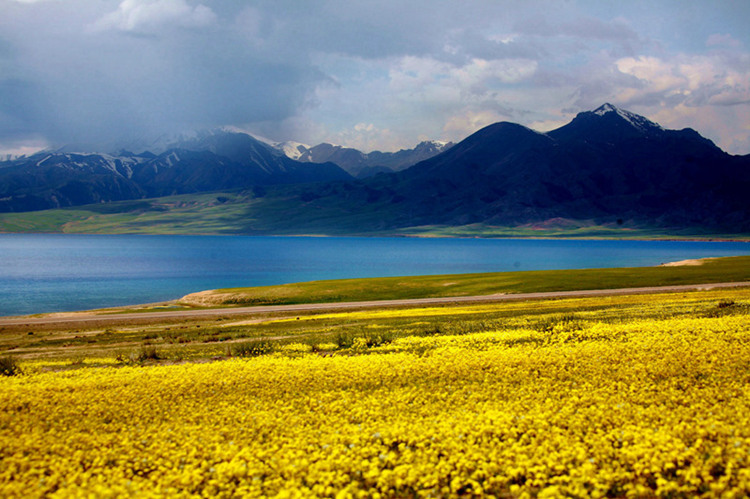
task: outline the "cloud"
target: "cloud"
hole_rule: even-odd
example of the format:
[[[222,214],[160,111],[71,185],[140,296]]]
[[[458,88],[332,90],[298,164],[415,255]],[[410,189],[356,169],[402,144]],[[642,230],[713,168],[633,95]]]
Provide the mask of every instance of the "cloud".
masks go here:
[[[360,122],[354,125],[354,127],[337,132],[332,135],[332,141],[337,144],[344,144],[348,147],[352,147],[367,152],[377,149],[379,145],[385,142],[391,143],[398,140],[398,136],[391,130],[387,128],[380,128],[371,123]]]
[[[740,41],[734,38],[729,34],[711,34],[706,41],[706,45],[709,47],[722,47],[720,46],[735,48],[740,48],[742,45]]]
[[[621,59],[616,62],[617,67],[621,72],[637,77],[638,85],[623,90],[620,99],[637,104],[642,101],[652,102],[656,99],[676,105],[681,104],[690,107],[710,105],[730,106],[750,103],[750,65],[746,64],[744,68],[730,64],[721,56],[683,56],[667,61],[654,57],[630,57]]]
[[[101,30],[114,29],[126,32],[149,34],[157,33],[163,29],[177,26],[183,28],[197,28],[209,26],[215,23],[217,19],[216,14],[208,7],[202,4],[192,7],[183,0],[123,0],[116,11],[110,13],[96,21],[93,25],[94,30]]]
[[[11,159],[21,156],[27,156],[50,146],[43,138],[25,138],[18,140],[10,140],[6,139],[0,147],[0,161]]]
[[[670,107],[655,108],[651,118],[669,128],[679,129],[686,128],[695,128],[703,135],[713,139],[719,147],[730,152],[741,154],[747,154],[750,149],[750,128],[747,124],[748,106],[715,107],[711,106],[704,106],[698,107],[680,104]]]
[[[185,0],[134,1],[93,3],[86,0],[68,0],[48,9],[41,4],[20,6],[8,12],[13,15],[0,21],[0,148],[23,135],[43,138],[51,144],[73,143],[104,150],[135,140],[194,129],[265,121],[281,121],[295,114],[325,76],[305,59],[289,59],[259,52],[232,25],[222,24],[222,16],[198,3],[188,4]]]
[[[488,125],[504,120],[505,116],[493,110],[467,110],[460,114],[456,114],[450,117],[443,127],[443,132],[449,136],[466,136]]]
[[[653,119],[670,128],[692,127],[716,141],[719,146],[731,152],[747,152],[750,148],[750,131],[747,126],[747,117],[750,110],[750,59],[746,56],[736,57],[720,52],[708,55],[690,55],[682,54],[669,60],[651,56],[629,57],[615,61],[619,71],[636,79],[633,84],[621,87],[614,99],[624,105],[639,108],[649,113]]]
[[[740,117],[747,109],[750,36],[741,20],[747,18],[747,8],[720,2],[709,7],[688,0],[689,8],[642,2],[476,0],[472,1],[382,0],[378,2],[270,0],[249,2],[192,0],[5,0],[0,9],[0,148],[20,140],[109,144],[195,128],[234,125],[279,140],[297,140],[313,144],[322,141],[387,150],[412,146],[423,137],[458,141],[493,119],[547,127],[570,119],[577,112],[611,101],[653,118],[666,109],[712,109],[716,117],[736,113],[730,120],[745,135],[750,118]],[[705,120],[725,143],[740,144],[745,139]]]
[[[536,16],[524,19],[516,23],[515,30],[522,34],[546,37],[553,37],[564,36],[577,38],[622,41],[634,41],[639,39],[637,32],[633,29],[622,19],[615,19],[609,21],[586,16],[569,21],[549,22],[545,15],[536,15]]]
[[[481,95],[488,93],[494,86],[501,84],[516,83],[529,79],[537,69],[537,61],[522,59],[508,59],[488,60],[475,58],[462,65],[455,65],[439,61],[432,58],[424,58],[408,56],[398,59],[389,72],[390,87],[396,93],[407,92],[411,94],[426,94],[432,89],[457,89],[468,94]],[[443,97],[444,92],[438,91]]]

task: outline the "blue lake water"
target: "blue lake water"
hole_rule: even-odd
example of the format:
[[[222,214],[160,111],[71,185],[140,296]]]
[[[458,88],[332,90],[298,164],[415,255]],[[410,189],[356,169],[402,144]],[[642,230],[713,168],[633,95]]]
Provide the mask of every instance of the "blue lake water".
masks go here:
[[[750,243],[728,242],[460,239],[266,237],[222,236],[173,236],[0,234],[0,316],[89,309],[176,299],[191,292],[224,287],[255,286],[324,279],[531,270],[646,266],[692,258],[750,255]]]

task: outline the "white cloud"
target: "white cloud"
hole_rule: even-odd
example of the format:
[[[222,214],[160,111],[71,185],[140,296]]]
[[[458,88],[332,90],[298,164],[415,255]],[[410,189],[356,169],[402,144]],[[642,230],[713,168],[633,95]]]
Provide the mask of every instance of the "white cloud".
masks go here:
[[[357,123],[354,127],[342,130],[329,135],[331,142],[360,150],[366,152],[381,149],[382,144],[386,143],[391,144],[399,142],[398,134],[387,128],[380,128],[371,123]],[[413,147],[413,145],[405,145],[402,147]]]
[[[668,128],[680,129],[689,127],[698,130],[701,135],[711,138],[721,148],[731,153],[738,154],[747,154],[750,150],[750,128],[747,124],[748,106],[707,106],[695,107],[679,104],[679,105],[657,109],[650,117]]]
[[[669,61],[654,57],[623,58],[616,62],[617,68],[623,73],[634,76],[638,79],[639,85],[623,89],[619,97],[620,101],[638,103],[642,101],[652,101],[656,98],[662,101],[693,107],[709,105],[729,106],[750,103],[750,65],[741,66],[733,65],[722,56],[689,56],[683,55]]]
[[[166,27],[176,26],[186,28],[198,28],[208,26],[216,22],[216,14],[208,7],[202,4],[192,7],[183,0],[123,0],[116,11],[110,13],[98,20],[94,25],[94,29],[100,30],[115,29],[126,32],[141,33],[154,33]]]
[[[663,93],[668,96],[674,93],[682,92],[686,83],[684,76],[678,74],[673,70],[676,68],[667,66],[662,60],[655,57],[642,56],[637,58],[629,57],[618,60],[615,64],[619,70],[623,73],[634,76],[644,84],[639,86],[644,92],[655,93]],[[634,88],[628,90],[630,100],[635,97]]]
[[[541,132],[545,132],[553,130],[561,127],[567,124],[571,119],[553,119],[551,120],[542,120],[533,122],[528,125],[528,127],[534,130]]]
[[[492,110],[467,110],[450,117],[443,127],[443,131],[446,136],[455,137],[466,137],[484,127],[503,120],[504,116]]]
[[[15,140],[8,140],[0,142],[0,161],[26,155],[30,155],[50,146],[43,138],[33,138],[31,139]]]
[[[413,146],[426,138],[450,141],[461,140],[485,126],[500,120],[516,121],[523,116],[509,105],[509,101],[522,101],[522,109],[552,98],[548,88],[538,92],[531,83],[538,69],[538,60],[515,58],[488,59],[476,57],[450,62],[429,56],[405,56],[380,59],[368,59],[339,55],[317,60],[323,70],[335,76],[336,84],[318,88],[316,92],[316,106],[304,110],[304,120],[294,120],[297,140],[314,144],[324,128],[330,141],[350,147],[391,151]],[[296,138],[288,127],[281,131],[283,137]],[[316,132],[307,133],[307,125]],[[365,117],[366,123],[359,122]]]
[[[446,62],[442,62],[430,57],[424,57],[404,56],[389,70],[390,89],[396,92],[425,93],[428,87],[436,88],[454,89],[473,94],[483,94],[500,84],[517,83],[528,79],[534,75],[538,65],[537,61],[525,59],[509,59],[487,60],[479,58],[473,58],[462,65],[456,65]]]

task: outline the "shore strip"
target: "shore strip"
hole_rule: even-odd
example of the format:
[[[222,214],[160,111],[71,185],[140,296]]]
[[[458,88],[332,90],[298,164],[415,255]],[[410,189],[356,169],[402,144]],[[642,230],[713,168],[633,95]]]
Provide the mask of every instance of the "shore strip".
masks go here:
[[[122,323],[134,320],[144,320],[152,321],[176,319],[188,319],[222,317],[284,312],[336,310],[414,306],[426,306],[446,304],[513,301],[581,297],[697,291],[737,287],[750,287],[750,281],[646,287],[524,293],[428,298],[328,303],[317,303],[242,307],[168,311],[116,313],[98,313],[92,312],[72,313],[68,316],[61,314],[37,317],[0,317],[0,326],[57,324],[62,325],[69,324],[74,325],[88,322],[107,323]]]

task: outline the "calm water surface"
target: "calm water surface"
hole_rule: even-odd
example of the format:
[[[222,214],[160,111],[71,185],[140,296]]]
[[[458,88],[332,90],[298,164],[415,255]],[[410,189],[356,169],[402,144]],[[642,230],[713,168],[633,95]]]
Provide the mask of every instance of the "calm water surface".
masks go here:
[[[224,287],[255,286],[324,279],[531,270],[646,266],[691,258],[750,255],[750,243],[725,242],[619,241],[471,239],[259,237],[231,236],[176,236],[0,234],[0,316],[89,309],[175,299],[191,292]]]

